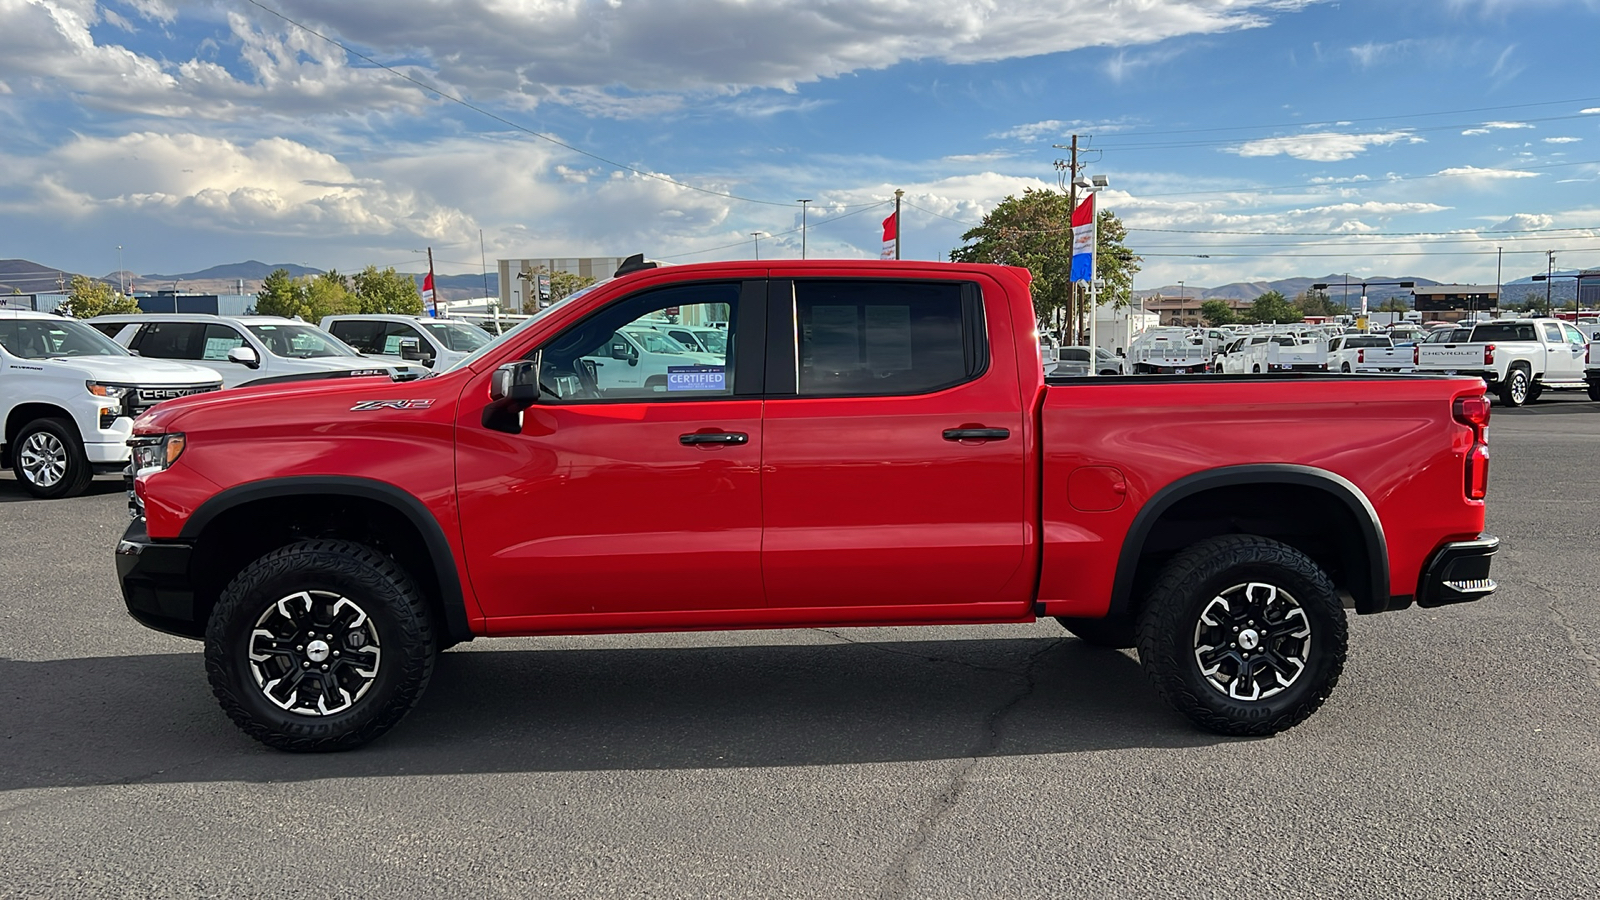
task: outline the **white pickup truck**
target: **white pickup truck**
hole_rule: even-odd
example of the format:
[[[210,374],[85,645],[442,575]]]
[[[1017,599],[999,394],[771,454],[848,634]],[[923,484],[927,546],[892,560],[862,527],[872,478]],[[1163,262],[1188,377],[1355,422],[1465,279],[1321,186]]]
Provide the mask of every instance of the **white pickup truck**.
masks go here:
[[[14,470],[19,485],[34,497],[46,499],[68,497],[83,493],[95,473],[119,471],[128,466],[133,418],[162,400],[220,389],[220,378],[211,370],[178,362],[137,358],[90,326],[68,318],[29,311],[0,310],[0,419],[5,423],[0,458]]]
[[[1147,330],[1136,337],[1128,349],[1127,360],[1134,374],[1189,374],[1209,371],[1212,355],[1203,336],[1191,334],[1187,329],[1166,327]]]
[[[1251,374],[1287,371],[1321,372],[1329,370],[1326,346],[1320,340],[1288,334],[1257,334],[1237,339],[1225,347],[1213,364],[1213,371],[1219,374]]]
[[[1572,325],[1553,319],[1493,320],[1475,325],[1467,342],[1421,343],[1413,349],[1414,370],[1420,373],[1441,373],[1479,376],[1485,380],[1489,392],[1496,394],[1505,406],[1514,407],[1535,401],[1546,387],[1585,387],[1586,343],[1581,332]]]
[[[1329,344],[1328,368],[1343,373],[1396,373],[1410,371],[1413,365],[1413,350],[1409,347],[1396,349],[1391,338],[1383,335],[1353,334],[1333,338]]]

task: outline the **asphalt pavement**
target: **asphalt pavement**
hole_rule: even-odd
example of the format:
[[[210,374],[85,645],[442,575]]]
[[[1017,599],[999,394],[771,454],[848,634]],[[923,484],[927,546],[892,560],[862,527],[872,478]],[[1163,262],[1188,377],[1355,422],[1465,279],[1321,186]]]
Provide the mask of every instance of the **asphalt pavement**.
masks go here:
[[[1005,898],[1600,897],[1600,605],[1595,601],[1600,405],[1574,393],[1552,393],[1530,409],[1494,411],[1489,529],[1504,541],[1494,569],[1501,591],[1476,605],[1351,618],[1350,659],[1332,700],[1306,723],[1273,739],[1225,739],[1197,731],[1156,699],[1131,654],[1088,648],[1049,621],[1023,626],[853,629],[481,640],[446,653],[420,706],[388,736],[354,753],[298,756],[267,750],[235,729],[210,697],[197,644],[142,629],[123,612],[110,553],[127,517],[119,480],[98,479],[88,496],[56,502],[27,501],[8,473],[0,481],[0,897],[1001,897]]]

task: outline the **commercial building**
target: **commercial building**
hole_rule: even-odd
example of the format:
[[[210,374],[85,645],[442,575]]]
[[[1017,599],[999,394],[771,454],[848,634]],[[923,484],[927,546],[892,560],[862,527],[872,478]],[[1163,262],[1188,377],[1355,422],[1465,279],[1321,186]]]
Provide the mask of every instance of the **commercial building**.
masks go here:
[[[623,261],[625,257],[590,257],[586,258],[533,258],[497,260],[500,305],[503,311],[515,313],[533,313],[550,301],[548,279],[539,279],[540,274],[564,273],[599,280],[611,277]]]
[[[1420,315],[1421,322],[1455,322],[1476,314],[1493,314],[1498,308],[1500,290],[1498,286],[1455,284],[1428,285],[1412,288],[1413,307]]]

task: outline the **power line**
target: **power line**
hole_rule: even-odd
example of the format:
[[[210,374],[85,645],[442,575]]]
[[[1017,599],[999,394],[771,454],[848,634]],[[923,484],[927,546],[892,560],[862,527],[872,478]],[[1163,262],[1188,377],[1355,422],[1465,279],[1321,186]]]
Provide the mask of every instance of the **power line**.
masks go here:
[[[1394,183],[1436,178],[1471,177],[1482,174],[1486,171],[1511,172],[1531,172],[1573,166],[1600,165],[1600,159],[1510,167],[1500,167],[1488,170],[1482,169],[1463,171],[1444,171],[1422,175],[1402,176],[1389,176],[1361,181],[1333,182],[1306,182],[1275,186],[1138,194],[1137,198],[1196,196],[1222,194],[1253,194],[1270,193],[1282,190],[1298,190],[1308,188],[1351,186],[1355,187],[1378,186]]]
[[[358,51],[345,44],[275,10],[256,0],[245,0],[250,4],[294,27],[299,29],[422,89],[503,124],[515,130],[624,171],[709,195],[756,204],[789,207],[792,203],[752,198],[694,185],[608,158],[531,129],[440,89]]]
[[[1360,253],[1289,253],[1279,252],[1252,254],[1248,253],[1138,253],[1142,258],[1277,258],[1290,259],[1313,258],[1371,258],[1375,253],[1371,250]],[[1401,252],[1381,252],[1383,257],[1486,256],[1482,251],[1405,251]],[[1560,252],[1575,253],[1600,251],[1600,245],[1592,247],[1566,247]],[[1508,250],[1505,255],[1545,255],[1545,250]]]
[[[891,204],[894,201],[884,200],[868,205],[855,208],[849,212],[810,224],[809,228],[814,229]],[[661,260],[674,259],[742,246],[750,242],[738,241],[732,243],[674,254],[652,257]],[[801,233],[800,227],[781,232],[762,232],[770,238]]]
[[[1272,135],[1256,138],[1242,138],[1161,142],[1119,145],[1114,143],[1107,147],[1096,148],[1103,152],[1108,151],[1193,148],[1265,141],[1296,142],[1326,138],[1330,135],[1357,137],[1361,133],[1328,131],[1287,135]],[[1409,135],[1462,128],[1484,127],[1487,123],[1477,122],[1396,129],[1390,133],[1400,135]],[[1525,124],[1594,118],[1591,114],[1575,114],[1571,115],[1525,119]]]

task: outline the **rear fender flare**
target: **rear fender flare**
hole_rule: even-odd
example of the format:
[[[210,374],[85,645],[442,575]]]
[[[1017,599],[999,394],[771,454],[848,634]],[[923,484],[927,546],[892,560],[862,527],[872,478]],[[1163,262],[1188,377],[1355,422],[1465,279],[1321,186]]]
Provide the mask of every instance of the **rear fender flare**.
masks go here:
[[[1388,547],[1378,514],[1366,496],[1350,481],[1335,473],[1313,467],[1288,464],[1252,464],[1219,468],[1195,473],[1173,482],[1155,493],[1137,513],[1124,541],[1118,560],[1108,616],[1131,616],[1136,612],[1139,598],[1134,596],[1134,587],[1145,544],[1162,516],[1181,500],[1210,489],[1243,485],[1293,485],[1311,487],[1327,493],[1347,507],[1358,525],[1370,565],[1369,579],[1366,584],[1351,585],[1358,613],[1374,613],[1390,608]]]

